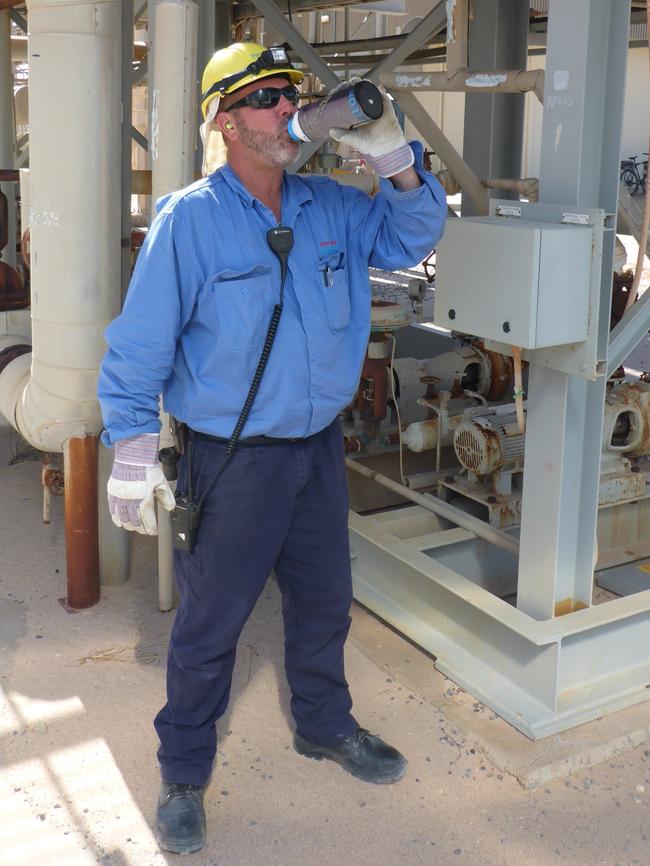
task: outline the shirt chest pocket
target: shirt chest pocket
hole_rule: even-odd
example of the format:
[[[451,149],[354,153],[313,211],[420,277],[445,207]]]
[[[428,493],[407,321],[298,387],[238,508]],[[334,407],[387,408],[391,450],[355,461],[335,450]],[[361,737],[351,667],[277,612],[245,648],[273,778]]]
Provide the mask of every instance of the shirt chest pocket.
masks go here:
[[[259,266],[249,271],[241,272],[230,270],[220,272],[211,279],[208,285],[208,297],[211,310],[215,317],[215,329],[219,338],[224,344],[233,349],[252,349],[263,344],[271,317],[274,301],[274,289],[269,267]]]
[[[350,319],[350,301],[348,276],[343,254],[338,253],[319,263],[319,269],[321,273],[322,287],[329,326],[333,330],[339,330],[348,326]]]

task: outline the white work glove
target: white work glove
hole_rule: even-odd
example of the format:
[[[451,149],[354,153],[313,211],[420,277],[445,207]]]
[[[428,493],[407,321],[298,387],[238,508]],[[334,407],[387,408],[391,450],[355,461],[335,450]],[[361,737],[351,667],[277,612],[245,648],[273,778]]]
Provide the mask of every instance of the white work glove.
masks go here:
[[[141,434],[133,437],[118,441],[115,445],[115,456],[111,474],[107,486],[109,508],[112,519],[116,526],[148,535],[157,535],[157,524],[155,510],[155,498],[168,512],[175,508],[175,497],[163,473],[162,467],[158,459],[159,439],[158,434]]]
[[[379,176],[388,178],[412,166],[414,162],[413,151],[406,141],[394,111],[391,98],[383,87],[379,86],[383,101],[383,113],[380,118],[350,130],[336,128],[330,129],[329,134],[332,139],[345,144],[358,151],[367,163]]]

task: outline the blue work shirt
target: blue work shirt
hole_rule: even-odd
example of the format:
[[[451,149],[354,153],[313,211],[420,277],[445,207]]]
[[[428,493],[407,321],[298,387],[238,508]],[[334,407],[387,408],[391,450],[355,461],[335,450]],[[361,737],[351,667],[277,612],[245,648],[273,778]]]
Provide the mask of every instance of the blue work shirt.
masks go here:
[[[100,371],[98,391],[105,424],[103,440],[107,446],[126,437],[159,431],[159,394],[167,412],[193,429],[220,437],[230,437],[247,395],[261,352],[273,310],[280,297],[280,264],[267,242],[267,231],[278,224],[271,210],[250,194],[228,165],[168,198],[154,221],[139,255],[123,310],[106,330],[107,351]],[[424,185],[401,193],[384,179],[375,198],[326,178],[284,174],[282,190],[282,224],[293,229],[294,245],[289,257],[282,316],[263,380],[242,436],[305,437],[324,429],[351,402],[357,388],[369,335],[371,298],[368,265],[389,270],[415,265],[431,252],[443,232],[447,199],[438,181],[421,168],[421,145],[415,141],[416,169]]]

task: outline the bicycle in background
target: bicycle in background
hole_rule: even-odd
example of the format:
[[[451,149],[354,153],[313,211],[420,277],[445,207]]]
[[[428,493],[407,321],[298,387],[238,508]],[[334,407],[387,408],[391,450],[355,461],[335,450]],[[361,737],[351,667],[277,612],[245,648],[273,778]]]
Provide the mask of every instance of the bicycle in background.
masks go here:
[[[648,153],[644,152],[641,156],[632,156],[621,162],[621,166],[620,179],[629,190],[633,196],[640,188],[645,194],[647,180],[648,168]]]

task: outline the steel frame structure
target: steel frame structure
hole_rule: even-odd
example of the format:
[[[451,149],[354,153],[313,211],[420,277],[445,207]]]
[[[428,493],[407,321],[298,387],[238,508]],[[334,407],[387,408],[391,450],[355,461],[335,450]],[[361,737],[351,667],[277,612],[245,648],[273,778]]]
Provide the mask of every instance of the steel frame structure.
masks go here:
[[[650,328],[650,292],[626,314],[610,336],[609,317],[620,134],[631,0],[550,0],[539,201],[550,219],[562,209],[587,214],[598,224],[599,254],[596,378],[549,366],[541,356],[530,355],[529,406],[523,516],[517,557],[415,505],[373,516],[349,515],[355,592],[361,601],[436,657],[436,666],[530,737],[542,737],[650,697],[650,590],[593,606],[593,567],[604,394],[607,377]],[[456,152],[429,117],[407,83],[397,94],[401,107],[459,180],[476,213],[487,213],[489,197],[475,170]],[[425,18],[366,74],[368,78],[399,84],[393,73],[412,53],[443,31],[454,32],[449,15],[467,11],[467,0],[439,1]],[[273,0],[254,0],[255,6],[327,87],[340,81],[316,50],[299,34]],[[213,42],[228,39],[223,0],[197,0],[201,16],[201,64]],[[123,125],[123,241],[127,239],[131,125]],[[122,24],[124,37],[123,72],[131,72],[130,47],[134,6],[125,3]],[[457,75],[467,47],[447,45]],[[520,89],[541,91],[536,73]],[[125,74],[124,105],[130,101],[131,76]],[[153,53],[149,52],[148,77],[152,87]],[[516,607],[501,597],[517,592]],[[306,0],[297,8],[316,8],[312,0]],[[156,2],[147,0],[151,23]],[[310,147],[300,155],[303,162],[315,148]],[[26,24],[14,9],[10,18]],[[489,38],[497,40],[496,26]]]
[[[372,516],[349,514],[356,598],[437,657],[435,666],[532,738],[542,737],[650,697],[650,589],[599,605],[592,604],[593,564],[605,379],[650,328],[650,293],[630,310],[610,336],[608,332],[614,233],[612,224],[617,204],[619,144],[631,0],[550,0],[539,205],[552,220],[563,210],[591,215],[599,254],[596,376],[593,380],[572,369],[556,369],[532,352],[523,515],[518,557],[416,505]],[[450,146],[406,84],[397,94],[402,108],[459,181],[477,213],[488,211],[488,195],[475,170]],[[450,32],[449,10],[467,10],[466,2],[439,2],[421,22],[367,73],[369,78],[397,83],[393,73],[407,57],[443,30]],[[338,78],[271,0],[254,0],[255,6],[326,86],[338,84]],[[227,39],[214,0],[199,0],[202,61],[213,39]],[[125,3],[123,69],[131,71],[129,43],[133,24],[133,8]],[[456,45],[447,55],[454,58],[454,75],[463,68],[464,47]],[[520,89],[541,91],[538,75],[529,78]],[[130,154],[131,126],[124,124],[123,150]],[[122,179],[125,200],[129,193],[130,157]],[[124,104],[128,104],[131,76],[125,76]],[[496,15],[508,0],[491,0]],[[517,591],[516,607],[502,598]],[[150,55],[147,66],[150,87],[154,64]],[[126,239],[128,223],[124,207],[122,233]],[[498,27],[488,30],[497,45]],[[493,90],[481,98],[497,99]],[[150,14],[157,4],[148,0]]]
[[[593,326],[597,362],[588,372],[549,368],[547,358],[528,355],[531,366],[524,494],[519,559],[416,505],[367,516],[349,513],[355,597],[435,656],[437,668],[532,738],[541,738],[650,697],[650,590],[597,605],[592,604],[593,569],[603,409],[607,375],[650,327],[650,298],[633,307],[610,337],[608,332],[621,122],[630,13],[630,0],[550,0],[540,184],[540,207],[547,220],[562,211],[584,213],[596,224],[599,250],[595,283],[598,317]],[[398,46],[367,74],[375,79],[387,74],[446,24],[445,4],[438,4]],[[255,0],[255,4],[309,66],[321,75],[322,59],[299,35],[270,0]],[[460,181],[477,212],[487,212],[487,193],[470,167],[455,153],[450,161],[436,148],[452,172],[460,167]],[[439,133],[411,92],[398,92],[399,104],[429,142]],[[517,590],[516,607],[499,597]],[[329,86],[333,75],[322,72],[322,80]]]

